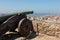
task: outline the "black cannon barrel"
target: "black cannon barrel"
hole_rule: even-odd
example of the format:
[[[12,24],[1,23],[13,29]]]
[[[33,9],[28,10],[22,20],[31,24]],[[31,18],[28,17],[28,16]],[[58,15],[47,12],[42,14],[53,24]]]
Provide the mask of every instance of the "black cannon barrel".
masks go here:
[[[33,11],[24,11],[26,12],[21,12],[17,13],[7,14],[0,16],[0,24],[1,24],[9,18],[14,15],[15,15],[19,14],[17,15],[23,14],[21,15],[33,14]]]
[[[33,11],[26,11],[26,12],[21,12],[20,14],[23,14],[24,15],[24,14],[27,15],[27,14],[33,14]],[[19,13],[18,13],[19,14]]]
[[[1,24],[5,21],[12,16],[14,15],[6,15],[8,16],[4,16],[0,17],[0,24]]]

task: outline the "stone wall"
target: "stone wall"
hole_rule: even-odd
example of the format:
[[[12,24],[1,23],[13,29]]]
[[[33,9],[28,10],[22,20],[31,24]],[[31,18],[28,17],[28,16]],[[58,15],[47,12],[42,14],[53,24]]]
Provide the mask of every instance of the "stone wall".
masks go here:
[[[59,37],[60,39],[60,24],[58,23],[54,23],[42,21],[34,20],[32,20],[34,30],[38,33],[46,34],[46,35]]]

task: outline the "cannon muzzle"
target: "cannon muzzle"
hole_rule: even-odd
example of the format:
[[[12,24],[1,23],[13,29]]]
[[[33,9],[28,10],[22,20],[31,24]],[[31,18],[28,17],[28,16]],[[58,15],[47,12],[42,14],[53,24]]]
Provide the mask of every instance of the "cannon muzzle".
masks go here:
[[[28,11],[19,13],[18,14],[28,15],[26,14],[33,14],[33,11]]]

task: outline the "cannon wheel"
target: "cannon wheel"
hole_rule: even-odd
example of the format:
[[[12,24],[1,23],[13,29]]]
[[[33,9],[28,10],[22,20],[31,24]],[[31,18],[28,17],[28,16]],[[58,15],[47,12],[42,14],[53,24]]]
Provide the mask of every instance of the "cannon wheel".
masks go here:
[[[32,21],[28,20],[30,19],[24,18],[21,20],[20,21],[18,25],[18,32],[21,34],[19,35],[26,36],[31,32],[29,31],[33,31],[33,28]]]

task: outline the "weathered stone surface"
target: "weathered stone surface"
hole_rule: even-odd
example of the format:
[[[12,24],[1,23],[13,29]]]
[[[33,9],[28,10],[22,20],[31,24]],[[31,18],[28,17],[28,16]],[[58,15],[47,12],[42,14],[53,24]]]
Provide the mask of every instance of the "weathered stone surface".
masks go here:
[[[39,36],[34,37],[36,38],[30,39],[33,40],[60,40],[60,39],[56,37],[50,36],[43,34],[39,34]]]
[[[50,36],[56,36],[60,37],[60,31],[59,33],[60,29],[60,24],[58,23],[47,22],[43,21],[34,20],[32,21],[34,30],[39,33],[46,34]]]

